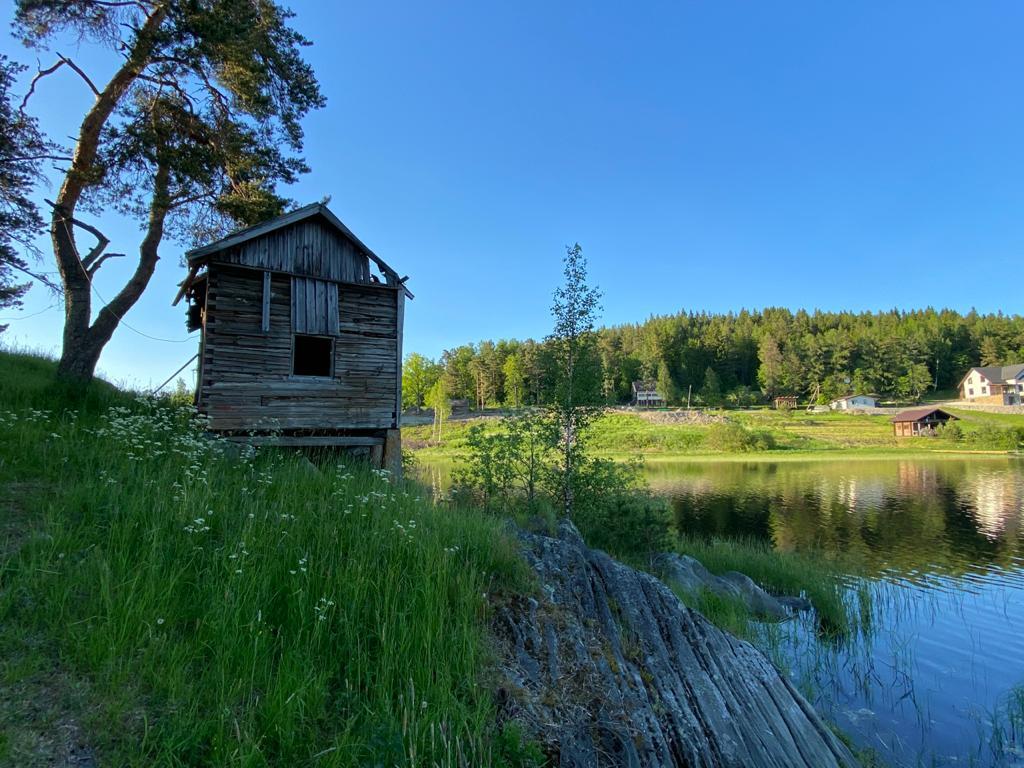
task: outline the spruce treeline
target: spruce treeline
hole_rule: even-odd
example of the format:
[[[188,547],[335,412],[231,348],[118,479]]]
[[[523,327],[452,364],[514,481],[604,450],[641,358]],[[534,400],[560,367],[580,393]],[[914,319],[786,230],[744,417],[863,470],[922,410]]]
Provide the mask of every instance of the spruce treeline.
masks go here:
[[[690,403],[705,405],[751,405],[782,395],[794,395],[805,401],[823,402],[848,393],[872,393],[885,397],[916,400],[928,391],[954,389],[970,366],[1024,363],[1024,317],[933,309],[868,313],[791,311],[782,307],[725,314],[687,313],[651,318],[641,323],[599,329],[596,345],[589,349],[591,375],[605,402],[613,404],[629,403],[633,380],[655,380],[671,405]],[[542,341],[490,340],[446,350],[436,362],[414,353],[407,362],[407,370],[415,371],[415,383],[406,374],[405,397],[407,406],[423,405],[423,397],[437,379],[442,376],[452,399],[467,401],[470,408],[549,404],[554,395],[554,361],[550,344]]]

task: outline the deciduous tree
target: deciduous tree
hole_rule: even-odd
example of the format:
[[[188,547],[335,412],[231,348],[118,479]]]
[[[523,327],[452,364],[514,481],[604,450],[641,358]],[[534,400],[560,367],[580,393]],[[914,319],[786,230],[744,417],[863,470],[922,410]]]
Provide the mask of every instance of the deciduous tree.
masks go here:
[[[438,365],[423,355],[414,352],[407,356],[403,365],[402,374],[402,385],[403,405],[407,407],[422,408],[427,394],[440,374]]]
[[[600,309],[601,291],[588,284],[587,263],[579,243],[567,248],[563,264],[563,283],[555,292],[551,311],[555,326],[547,340],[555,365],[555,391],[550,410],[558,429],[559,440],[561,500],[564,514],[571,517],[573,503],[573,487],[577,462],[581,452],[580,435],[596,413],[596,404],[600,402],[600,366],[596,348],[595,325]]]

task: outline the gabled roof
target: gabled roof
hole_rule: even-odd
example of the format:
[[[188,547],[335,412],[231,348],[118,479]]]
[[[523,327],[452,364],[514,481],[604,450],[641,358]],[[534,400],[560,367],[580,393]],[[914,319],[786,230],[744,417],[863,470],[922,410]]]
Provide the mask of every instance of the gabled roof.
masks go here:
[[[1019,379],[1024,378],[1024,362],[1007,366],[979,366],[973,367],[965,374],[960,383],[961,385],[970,373],[976,371],[980,373],[988,380],[995,383],[1002,383],[1009,379]]]
[[[632,382],[633,391],[657,392],[657,382],[650,380],[640,380]]]
[[[252,226],[234,232],[210,244],[186,252],[187,261],[191,264],[213,254],[236,246],[284,227],[315,217],[321,217],[352,242],[358,250],[374,262],[384,275],[404,287],[404,281],[408,278],[400,278],[397,272],[371,250],[329,210],[325,203],[313,203]],[[412,292],[405,288],[408,297],[413,298]]]
[[[957,417],[940,408],[932,407],[923,407],[904,411],[890,418],[892,422],[915,422],[926,418],[931,415],[938,413],[943,414],[950,419],[957,420]]]

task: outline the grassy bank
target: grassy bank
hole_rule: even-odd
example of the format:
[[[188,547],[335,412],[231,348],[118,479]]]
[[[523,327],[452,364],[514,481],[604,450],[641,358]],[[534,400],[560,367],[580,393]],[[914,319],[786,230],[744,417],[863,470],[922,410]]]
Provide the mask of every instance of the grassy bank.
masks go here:
[[[785,460],[871,458],[925,455],[933,456],[1005,453],[1006,445],[999,440],[1007,429],[1024,429],[1024,415],[989,413],[954,409],[963,433],[961,441],[926,437],[895,439],[889,416],[867,414],[787,412],[766,410],[716,412],[708,423],[663,423],[632,412],[609,411],[589,431],[589,445],[595,455],[616,459],[642,455],[648,460],[708,459]],[[441,443],[431,440],[429,425],[403,428],[403,440],[426,458],[455,458],[465,454],[468,429],[475,424],[492,425],[495,419],[464,419],[447,423]]]
[[[490,658],[486,637],[489,595],[505,589],[530,589],[529,578],[498,520],[471,513],[446,514],[367,470],[329,462],[316,473],[302,457],[274,452],[237,456],[200,437],[187,412],[96,384],[84,389],[65,389],[53,384],[53,365],[37,358],[0,353],[0,613],[0,764],[36,766],[73,751],[92,751],[103,765],[456,765],[460,755],[472,764],[521,764],[517,736],[497,732],[486,671]]]
[[[729,571],[737,571],[748,576],[769,592],[779,595],[805,596],[813,606],[823,630],[836,635],[844,635],[852,631],[859,614],[844,596],[843,575],[851,570],[849,566],[841,569],[820,556],[795,553],[780,553],[763,541],[736,539],[711,539],[681,534],[676,541],[676,551],[695,558],[714,574],[719,575]],[[748,635],[747,626],[752,616],[743,606],[705,593],[694,605],[717,624],[742,636]]]

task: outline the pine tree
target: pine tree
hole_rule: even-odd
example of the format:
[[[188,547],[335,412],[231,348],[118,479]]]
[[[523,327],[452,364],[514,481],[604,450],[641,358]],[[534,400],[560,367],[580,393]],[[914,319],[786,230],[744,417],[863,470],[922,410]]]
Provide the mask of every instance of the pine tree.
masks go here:
[[[11,101],[11,90],[15,77],[25,68],[0,55],[0,308],[18,306],[29,285],[19,280],[14,273],[34,277],[23,254],[35,254],[36,250],[32,242],[33,237],[41,231],[42,219],[30,196],[35,182],[39,180],[42,161],[64,159],[54,153],[58,150],[43,139],[36,122],[14,107]]]
[[[66,377],[91,379],[101,352],[126,313],[134,306],[151,280],[165,235],[193,243],[222,234],[226,228],[255,223],[283,212],[287,202],[274,191],[278,182],[293,183],[308,168],[297,154],[302,148],[301,117],[325,103],[312,70],[299,53],[309,43],[287,23],[292,13],[271,0],[248,2],[221,0],[185,3],[174,0],[17,0],[14,28],[28,45],[38,48],[66,35],[109,51],[120,63],[109,80],[98,85],[77,63],[57,52],[54,65],[39,71],[30,88],[30,95],[44,77],[65,67],[75,73],[94,97],[81,119],[69,164],[51,211],[50,236],[63,287],[65,322],[59,372]],[[109,256],[106,237],[95,227],[79,219],[81,209],[108,208],[138,221],[143,230],[133,274],[95,316],[92,309],[92,281]],[[84,253],[77,245],[76,229],[96,237],[96,244]]]

